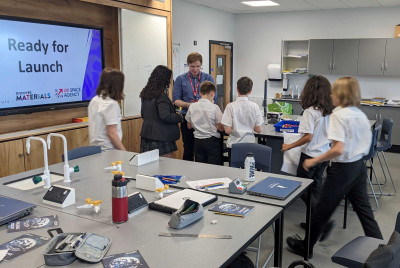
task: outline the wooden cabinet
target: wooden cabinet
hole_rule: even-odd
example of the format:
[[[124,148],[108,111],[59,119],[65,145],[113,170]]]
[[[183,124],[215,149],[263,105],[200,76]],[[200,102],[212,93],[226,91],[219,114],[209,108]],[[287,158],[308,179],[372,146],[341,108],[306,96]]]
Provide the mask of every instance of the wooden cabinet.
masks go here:
[[[309,74],[324,74],[347,75],[357,75],[357,71],[359,39],[314,39],[310,40],[309,55]]]
[[[82,127],[84,128],[80,128],[66,131],[63,133],[65,136],[67,140],[68,146],[68,150],[83,146],[86,146],[90,145],[88,129],[88,127]]]
[[[358,71],[358,75],[383,75],[384,67],[385,53],[386,39],[360,39],[359,52]]]
[[[385,58],[384,71],[384,75],[396,76],[400,76],[400,38],[394,38],[392,39],[387,39],[386,48]]]
[[[129,147],[125,149],[129,150],[128,151],[140,153],[140,134],[142,127],[143,119],[139,118],[141,119],[131,120],[128,121],[129,135]]]
[[[129,125],[128,121],[123,121],[121,122],[122,134],[122,143],[124,146],[127,151],[129,147]]]
[[[0,172],[0,178],[12,174],[20,173],[25,171],[25,164],[23,144],[22,138],[18,140],[9,141],[0,143],[0,161],[1,165]]]

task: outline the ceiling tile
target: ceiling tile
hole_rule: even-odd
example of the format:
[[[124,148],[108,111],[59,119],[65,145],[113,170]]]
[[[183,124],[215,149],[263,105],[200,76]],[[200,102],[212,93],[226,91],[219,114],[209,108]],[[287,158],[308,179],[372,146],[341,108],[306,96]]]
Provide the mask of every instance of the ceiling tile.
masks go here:
[[[379,3],[383,6],[400,6],[400,0],[378,0]]]
[[[305,0],[309,3],[321,9],[331,9],[342,8],[346,8],[349,7],[345,5],[342,1],[338,0]]]
[[[274,0],[274,2],[279,3],[281,6],[286,8],[290,10],[314,10],[319,9],[319,8],[309,3],[304,0]]]
[[[352,8],[365,7],[380,7],[380,4],[375,0],[342,0],[345,4]]]

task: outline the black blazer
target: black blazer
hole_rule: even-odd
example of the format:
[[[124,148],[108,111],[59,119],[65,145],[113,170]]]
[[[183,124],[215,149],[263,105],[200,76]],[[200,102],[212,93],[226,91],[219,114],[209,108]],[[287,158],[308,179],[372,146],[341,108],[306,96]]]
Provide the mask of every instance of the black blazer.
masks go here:
[[[178,124],[182,122],[182,116],[176,112],[174,107],[171,101],[167,95],[163,93],[157,98],[149,100],[143,100],[142,98],[141,114],[143,118],[143,123],[141,132],[140,136],[149,139],[161,141],[177,141],[180,137],[180,132]]]

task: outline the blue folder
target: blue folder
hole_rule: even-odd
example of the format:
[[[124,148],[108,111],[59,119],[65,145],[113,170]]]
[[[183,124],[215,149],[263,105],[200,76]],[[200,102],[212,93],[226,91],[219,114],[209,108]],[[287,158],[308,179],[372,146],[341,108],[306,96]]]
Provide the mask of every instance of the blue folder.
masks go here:
[[[267,177],[267,178],[258,183],[253,186],[247,191],[249,194],[272,198],[283,200],[287,198],[294,191],[301,186],[301,182],[293,180],[274,177]]]

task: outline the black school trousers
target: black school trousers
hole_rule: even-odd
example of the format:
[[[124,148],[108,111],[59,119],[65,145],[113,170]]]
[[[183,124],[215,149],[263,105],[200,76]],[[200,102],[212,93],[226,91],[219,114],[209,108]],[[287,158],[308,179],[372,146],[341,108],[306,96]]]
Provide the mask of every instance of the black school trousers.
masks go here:
[[[200,139],[195,138],[194,141],[194,145],[195,161],[197,162],[213,164],[218,165],[222,165],[222,157],[221,138],[211,137],[210,138]]]
[[[319,238],[322,228],[330,218],[342,199],[346,195],[351,203],[361,223],[366,236],[383,239],[381,232],[372,212],[367,191],[367,173],[365,165],[361,159],[357,161],[348,163],[343,163],[333,162],[329,168],[328,166],[327,177],[321,188],[319,199],[312,214],[311,222],[310,245],[311,250]]]
[[[183,145],[184,149],[183,156],[183,160],[192,161],[194,160],[194,130],[187,127],[187,122],[185,118],[186,114],[184,114],[183,117],[183,121],[181,124],[181,129]]]
[[[309,168],[309,171],[307,171],[303,168],[303,164],[304,160],[312,158],[306,154],[302,153],[301,154],[296,176],[298,177],[305,178],[313,179],[314,183],[311,186],[311,204],[313,209],[316,206],[319,196],[322,184],[324,171],[328,165],[329,162],[327,161],[320,163],[313,167]],[[307,192],[301,196],[301,198],[306,204],[307,196]]]

